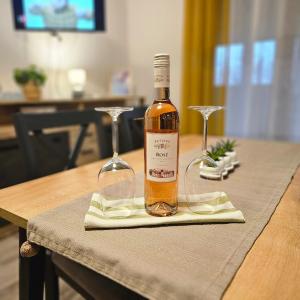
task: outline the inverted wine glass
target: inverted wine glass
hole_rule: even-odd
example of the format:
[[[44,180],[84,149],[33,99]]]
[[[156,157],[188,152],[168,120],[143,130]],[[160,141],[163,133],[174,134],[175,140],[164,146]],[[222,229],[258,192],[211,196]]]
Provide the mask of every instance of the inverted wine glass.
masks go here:
[[[133,107],[98,107],[94,110],[108,113],[112,119],[112,139],[113,157],[106,163],[102,166],[98,174],[98,190],[102,211],[107,217],[112,212],[116,217],[116,209],[120,210],[119,217],[126,217],[130,214],[130,210],[127,208],[134,202],[135,186],[135,175],[134,171],[127,162],[121,159],[118,154],[119,148],[118,121],[118,117],[124,112],[133,110]]]
[[[219,163],[208,156],[207,147],[208,120],[211,114],[224,108],[221,106],[189,106],[188,108],[201,113],[204,122],[203,127],[203,132],[202,151],[189,164],[186,169],[184,180],[186,198],[189,207],[192,211],[196,212],[199,204],[211,203],[214,199],[218,199],[221,194],[218,191],[218,182],[222,180],[223,176],[223,169]]]

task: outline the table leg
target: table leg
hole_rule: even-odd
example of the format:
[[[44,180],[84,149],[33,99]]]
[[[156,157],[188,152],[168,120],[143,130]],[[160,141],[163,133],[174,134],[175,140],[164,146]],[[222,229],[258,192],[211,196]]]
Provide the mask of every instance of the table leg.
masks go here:
[[[38,300],[43,299],[44,285],[44,274],[45,252],[45,248],[41,247],[37,255],[29,258],[21,257],[19,253],[19,300]],[[19,248],[27,239],[26,230],[22,228],[19,228]]]
[[[51,255],[52,255],[51,251],[46,249],[45,258],[45,292],[46,300],[59,300],[59,291],[58,278],[52,259]]]

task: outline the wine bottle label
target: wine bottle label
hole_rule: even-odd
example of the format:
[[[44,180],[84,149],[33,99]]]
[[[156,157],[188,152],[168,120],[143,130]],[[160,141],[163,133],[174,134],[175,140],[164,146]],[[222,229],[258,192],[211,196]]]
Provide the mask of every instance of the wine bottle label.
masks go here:
[[[178,151],[177,153],[178,141],[178,133],[154,133],[146,132],[146,179],[157,182],[171,182],[177,180],[177,159]]]
[[[169,67],[170,66],[165,66],[163,67],[155,67],[154,70],[154,88],[160,88],[169,87],[170,85]]]

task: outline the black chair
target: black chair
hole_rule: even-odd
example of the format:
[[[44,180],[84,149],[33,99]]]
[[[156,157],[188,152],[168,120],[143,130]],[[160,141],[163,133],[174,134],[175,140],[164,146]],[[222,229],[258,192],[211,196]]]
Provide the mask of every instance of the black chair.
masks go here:
[[[140,107],[135,107],[133,111],[129,111],[122,114],[120,118],[120,136],[119,141],[120,149],[119,153],[123,153],[144,147],[144,116],[148,106],[138,106]]]
[[[70,169],[76,167],[76,161],[80,152],[89,125],[94,124],[96,128],[97,140],[99,151],[99,158],[104,158],[111,155],[110,148],[111,141],[107,129],[107,125],[104,125],[103,120],[104,113],[93,111],[95,110],[88,110],[84,111],[69,111],[50,113],[18,113],[14,115],[14,124],[19,144],[24,158],[28,179],[33,179],[66,169]],[[80,126],[80,131],[73,149],[72,149],[67,157],[54,145],[49,142],[49,138],[43,132],[44,129],[55,128],[69,126],[73,126],[75,125]],[[33,142],[33,137],[35,138],[36,144],[52,150],[51,164],[52,166],[55,160],[57,167],[53,170],[43,171],[38,160],[38,155],[37,150]]]
[[[88,111],[72,111],[51,113],[35,114],[27,114],[19,113],[14,116],[14,123],[21,150],[22,150],[28,172],[28,178],[33,179],[45,175],[40,173],[40,166],[37,160],[36,149],[33,142],[33,136],[35,136],[38,142],[45,146],[49,146],[55,153],[55,157],[60,156],[59,152],[45,137],[43,130],[47,128],[53,128],[77,125],[81,127],[75,146],[67,157],[61,157],[61,170],[75,167],[77,158],[89,125],[92,123],[96,125],[97,139],[98,145],[100,149],[99,158],[104,158],[112,155],[111,144],[111,137],[110,124],[105,125],[103,118],[106,114],[92,110]],[[86,299],[139,299],[143,298],[134,292],[91,270],[82,266],[77,263],[62,256],[47,250],[45,261],[45,285],[46,299],[59,299],[58,276],[70,285]],[[133,147],[131,134],[128,131],[131,117],[129,115],[125,122],[126,126],[120,126],[124,135],[124,141],[130,151]],[[26,231],[22,233],[26,237]],[[135,117],[136,113],[131,116]]]

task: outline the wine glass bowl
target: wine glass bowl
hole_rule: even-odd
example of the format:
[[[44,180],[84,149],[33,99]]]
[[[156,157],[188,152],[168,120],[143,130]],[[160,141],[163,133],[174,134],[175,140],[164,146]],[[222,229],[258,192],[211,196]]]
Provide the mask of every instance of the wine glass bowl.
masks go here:
[[[134,171],[127,162],[121,159],[118,155],[118,118],[121,113],[133,110],[133,107],[98,107],[94,110],[108,113],[112,119],[112,137],[113,157],[102,166],[98,174],[98,192],[101,203],[102,212],[105,214],[112,210],[117,209],[124,208],[124,217],[128,216],[124,207],[125,203],[129,204],[134,200],[135,188],[135,175]],[[128,214],[129,210],[127,210]]]
[[[200,157],[193,159],[187,167],[185,174],[184,181],[186,200],[188,208],[193,212],[197,213],[199,210],[199,206],[210,205],[211,201],[215,201],[214,199],[221,197],[221,192],[218,192],[219,188],[220,188],[219,183],[222,179],[221,173],[217,170],[209,173],[207,170],[207,166],[211,164],[212,166],[216,163],[210,158],[205,156],[200,156]],[[211,169],[216,168],[214,167],[210,167]]]
[[[189,109],[197,111],[201,113],[204,122],[203,127],[203,134],[202,151],[199,156],[193,159],[186,168],[184,180],[185,191],[187,202],[189,207],[193,212],[193,208],[197,206],[195,198],[196,200],[198,198],[200,202],[210,201],[214,197],[218,197],[219,193],[215,191],[219,188],[217,182],[223,180],[223,170],[221,166],[214,160],[208,156],[207,149],[207,131],[208,120],[211,114],[224,108],[221,106],[188,106]]]

